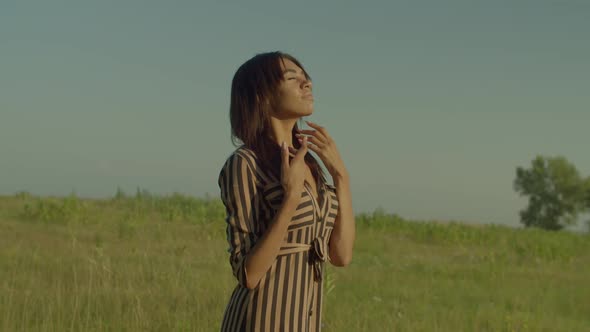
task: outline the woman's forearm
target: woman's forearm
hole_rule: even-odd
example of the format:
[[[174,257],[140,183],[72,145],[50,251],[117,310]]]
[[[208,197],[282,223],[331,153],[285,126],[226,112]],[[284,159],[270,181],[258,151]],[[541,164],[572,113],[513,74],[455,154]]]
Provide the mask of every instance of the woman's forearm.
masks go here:
[[[334,181],[339,202],[339,210],[330,239],[329,246],[329,253],[332,264],[336,266],[347,266],[352,260],[353,249],[356,233],[355,228],[355,218],[352,206],[352,199],[350,187],[350,182],[348,176],[342,177],[335,177]]]
[[[281,205],[269,227],[246,256],[244,264],[246,277],[246,288],[253,289],[258,285],[261,279],[273,264],[279,252],[290,222],[296,211],[301,195],[286,195]]]

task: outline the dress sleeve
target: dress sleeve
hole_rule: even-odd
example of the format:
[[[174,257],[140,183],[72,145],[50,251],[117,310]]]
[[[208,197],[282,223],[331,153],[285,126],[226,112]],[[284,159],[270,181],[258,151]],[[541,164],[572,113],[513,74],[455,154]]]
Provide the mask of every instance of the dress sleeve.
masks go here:
[[[229,246],[228,251],[230,254],[229,260],[234,275],[242,286],[246,287],[247,283],[246,276],[246,272],[244,264],[246,256],[257,240],[257,236],[255,232],[257,219],[257,188],[255,175],[245,157],[238,154],[234,154],[228,158],[220,173],[218,182],[220,189],[222,201],[226,209],[226,233]]]

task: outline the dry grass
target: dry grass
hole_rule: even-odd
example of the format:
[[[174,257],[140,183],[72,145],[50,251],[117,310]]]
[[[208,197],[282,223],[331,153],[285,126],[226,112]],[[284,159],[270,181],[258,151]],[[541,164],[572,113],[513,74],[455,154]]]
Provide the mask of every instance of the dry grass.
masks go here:
[[[139,191],[133,198],[121,193],[113,200],[82,200],[72,195],[66,198],[37,198],[25,193],[0,198],[0,330],[12,331],[217,331],[226,302],[235,283],[227,261],[222,205],[216,200],[186,198],[182,196],[158,197]],[[589,331],[590,324],[590,239],[587,235],[514,229],[498,226],[473,227],[459,223],[413,222],[378,213],[357,216],[358,234],[353,263],[345,269],[329,267],[327,280],[332,290],[327,294],[324,310],[324,331]]]

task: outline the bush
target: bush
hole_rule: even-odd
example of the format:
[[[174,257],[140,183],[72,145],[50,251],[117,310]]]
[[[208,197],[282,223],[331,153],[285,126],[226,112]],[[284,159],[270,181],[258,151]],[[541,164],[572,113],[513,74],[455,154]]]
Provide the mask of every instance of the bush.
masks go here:
[[[86,223],[88,220],[88,203],[78,198],[74,192],[65,198],[38,198],[34,200],[30,199],[25,202],[21,215],[22,218],[31,221],[38,221],[46,223],[65,224],[72,222],[81,223]]]

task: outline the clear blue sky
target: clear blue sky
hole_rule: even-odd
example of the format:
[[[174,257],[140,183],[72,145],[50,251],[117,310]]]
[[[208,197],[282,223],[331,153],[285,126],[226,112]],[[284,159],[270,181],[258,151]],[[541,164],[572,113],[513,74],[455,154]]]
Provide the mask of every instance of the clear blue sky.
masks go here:
[[[299,57],[314,80],[316,108],[310,119],[327,127],[334,137],[351,174],[355,212],[371,211],[380,206],[403,217],[429,219],[456,219],[472,222],[518,224],[518,211],[527,203],[511,189],[516,166],[527,166],[536,154],[562,155],[575,164],[583,175],[590,175],[589,131],[590,115],[590,3],[584,0],[556,1],[358,1],[258,2],[239,5],[220,2],[180,1],[4,1],[0,5],[0,194],[12,194],[23,189],[39,195],[65,195],[73,191],[84,197],[112,196],[118,186],[132,193],[138,186],[156,193],[180,192],[198,196],[218,196],[217,176],[223,161],[234,149],[229,140],[228,106],[231,79],[238,66],[256,53],[279,49]]]

